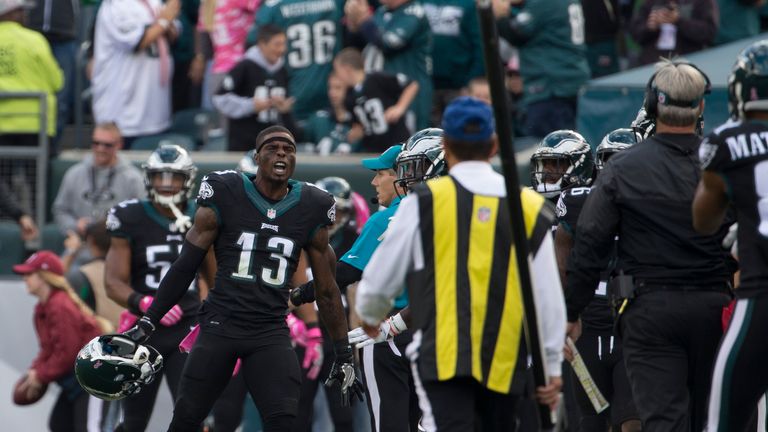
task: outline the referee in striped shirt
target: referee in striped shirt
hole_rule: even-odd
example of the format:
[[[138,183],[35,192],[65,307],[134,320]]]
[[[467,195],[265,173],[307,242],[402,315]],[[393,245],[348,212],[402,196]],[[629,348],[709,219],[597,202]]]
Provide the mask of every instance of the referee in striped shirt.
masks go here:
[[[443,119],[445,158],[450,169],[449,176],[431,180],[415,188],[401,203],[384,239],[365,270],[357,294],[356,309],[370,335],[375,333],[403,286],[408,285],[413,319],[413,342],[405,352],[410,358],[423,416],[421,424],[428,431],[471,431],[480,426],[484,432],[515,430],[515,404],[522,394],[525,364],[523,349],[523,308],[512,245],[510,217],[507,210],[504,178],[493,170],[489,160],[497,148],[491,107],[476,99],[462,96],[446,107]],[[531,272],[549,383],[536,389],[539,402],[554,406],[559,396],[563,341],[565,336],[565,309],[550,230],[554,216],[553,210],[540,194],[522,189],[521,197],[533,261]]]

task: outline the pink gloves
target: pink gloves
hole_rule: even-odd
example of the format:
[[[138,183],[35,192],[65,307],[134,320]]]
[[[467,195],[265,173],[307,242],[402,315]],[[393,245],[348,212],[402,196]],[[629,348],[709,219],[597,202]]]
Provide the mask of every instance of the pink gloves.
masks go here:
[[[312,380],[316,379],[322,366],[323,360],[323,342],[321,330],[317,327],[308,329],[305,323],[292,314],[288,314],[286,320],[294,346],[303,346],[305,350],[304,358],[302,364],[302,369],[308,369],[307,377]]]
[[[179,322],[183,316],[183,312],[179,305],[174,305],[163,317],[160,321],[160,324],[167,327],[173,326]],[[139,309],[144,313],[146,313],[155,298],[151,296],[144,296],[139,303]]]

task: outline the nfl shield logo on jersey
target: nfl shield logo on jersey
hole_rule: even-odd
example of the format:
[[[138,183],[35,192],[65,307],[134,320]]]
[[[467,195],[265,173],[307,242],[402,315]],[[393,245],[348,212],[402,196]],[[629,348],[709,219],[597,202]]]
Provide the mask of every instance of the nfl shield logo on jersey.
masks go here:
[[[270,219],[274,219],[276,216],[276,210],[272,208],[271,208],[267,210],[267,217]]]
[[[490,221],[491,211],[488,207],[480,207],[477,212],[477,216],[479,221],[484,223]]]

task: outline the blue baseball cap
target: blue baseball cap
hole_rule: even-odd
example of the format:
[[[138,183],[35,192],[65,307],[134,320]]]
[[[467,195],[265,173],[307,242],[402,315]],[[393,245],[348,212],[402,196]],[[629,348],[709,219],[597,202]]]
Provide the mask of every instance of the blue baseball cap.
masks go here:
[[[392,146],[385,151],[377,158],[362,159],[362,166],[371,170],[394,169],[397,156],[398,156],[402,148],[402,144],[398,144]]]
[[[466,96],[462,96],[452,101],[445,109],[442,120],[442,128],[444,131],[444,135],[450,138],[463,141],[484,141],[490,139],[494,132],[495,124],[491,108],[487,103],[483,102],[478,99]]]

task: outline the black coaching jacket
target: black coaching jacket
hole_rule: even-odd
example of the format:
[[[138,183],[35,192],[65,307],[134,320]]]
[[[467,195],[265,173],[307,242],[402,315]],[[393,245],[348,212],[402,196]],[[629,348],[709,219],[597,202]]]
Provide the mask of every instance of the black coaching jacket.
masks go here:
[[[565,289],[568,320],[573,323],[592,298],[602,270],[606,268],[615,237],[618,235],[618,261],[617,268],[634,277],[636,285],[641,282],[660,287],[691,285],[705,287],[726,286],[730,273],[726,253],[720,245],[731,221],[727,221],[716,235],[707,236],[696,233],[692,225],[692,203],[701,172],[698,157],[698,149],[701,138],[693,134],[658,134],[612,157],[600,174],[578,220],[577,236],[567,267],[567,281]]]

